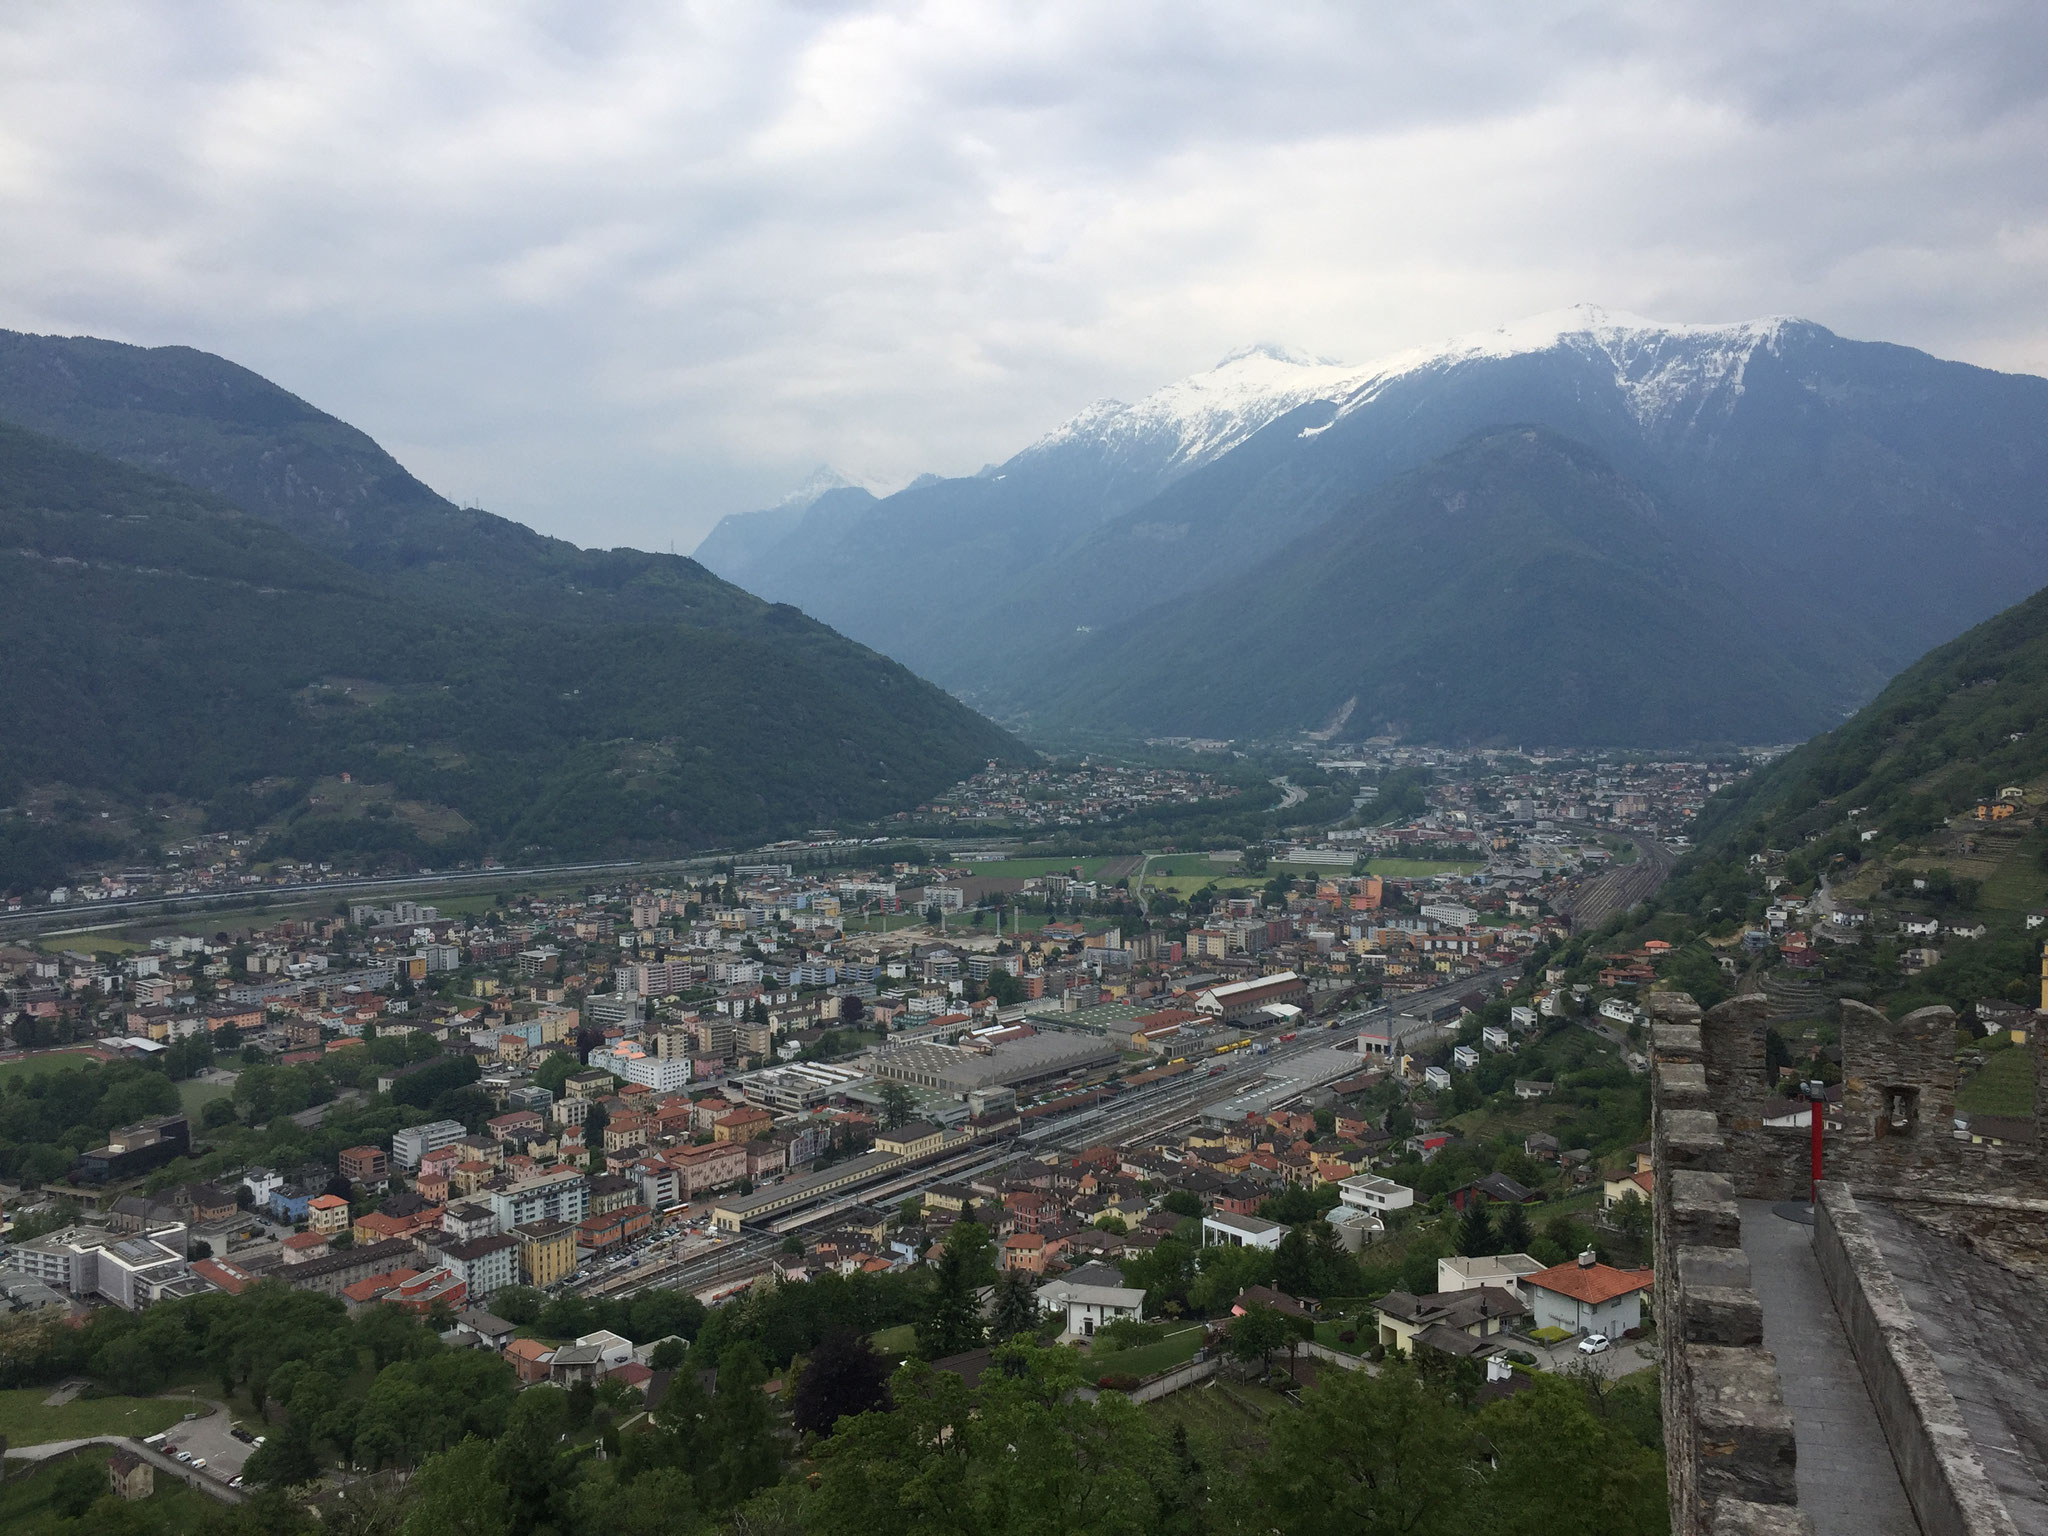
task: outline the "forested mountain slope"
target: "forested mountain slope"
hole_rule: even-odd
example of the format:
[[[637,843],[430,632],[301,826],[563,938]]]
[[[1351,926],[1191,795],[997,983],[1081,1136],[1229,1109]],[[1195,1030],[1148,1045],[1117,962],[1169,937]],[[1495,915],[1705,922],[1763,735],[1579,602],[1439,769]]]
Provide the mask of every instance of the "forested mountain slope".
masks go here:
[[[1004,732],[895,664],[788,608],[771,606],[702,573],[716,625],[663,617],[596,625],[418,599],[405,583],[345,563],[219,498],[18,428],[0,427],[0,710],[0,805],[48,805],[54,786],[76,819],[103,806],[146,847],[161,816],[220,829],[266,826],[276,851],[297,856],[423,858],[442,865],[489,850],[520,858],[703,847],[878,816],[913,804],[1018,746]],[[78,828],[1,817],[15,886],[42,875]]]

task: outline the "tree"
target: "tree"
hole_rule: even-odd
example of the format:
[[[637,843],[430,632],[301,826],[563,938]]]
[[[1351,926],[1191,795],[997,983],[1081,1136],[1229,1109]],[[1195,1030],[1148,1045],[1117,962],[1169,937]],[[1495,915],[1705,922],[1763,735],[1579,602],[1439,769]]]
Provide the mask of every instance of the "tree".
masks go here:
[[[1647,1235],[1651,1218],[1650,1207],[1634,1189],[1630,1189],[1617,1201],[1612,1213],[1613,1226],[1633,1243],[1640,1243]]]
[[[855,994],[849,993],[841,996],[838,1006],[838,1020],[841,1028],[855,1030],[862,1028],[865,1011],[863,1000]]]
[[[1499,1228],[1499,1235],[1502,1251],[1512,1253],[1526,1253],[1533,1235],[1525,1208],[1519,1203],[1508,1204],[1503,1211]]]
[[[1497,1244],[1486,1202],[1474,1193],[1469,1196],[1459,1225],[1458,1252],[1467,1257],[1486,1256],[1497,1252]]]
[[[961,1221],[951,1230],[935,1265],[931,1295],[925,1315],[916,1324],[919,1349],[927,1360],[943,1359],[978,1347],[984,1340],[984,1324],[978,1296],[979,1287],[993,1277],[993,1267],[988,1260],[986,1231],[973,1222]]]
[[[1269,1428],[1271,1451],[1235,1489],[1252,1506],[1245,1524],[1301,1536],[1355,1536],[1359,1532],[1400,1532],[1407,1536],[1442,1536],[1465,1527],[1462,1511],[1476,1478],[1469,1452],[1469,1422],[1446,1398],[1425,1388],[1410,1367],[1391,1361],[1380,1373],[1325,1371],[1304,1395],[1301,1408],[1276,1415]]]
[[[242,1473],[246,1481],[280,1487],[294,1487],[314,1481],[319,1475],[319,1463],[314,1451],[310,1426],[304,1414],[292,1414],[281,1432],[274,1433],[248,1458]]]
[[[1199,1219],[1204,1212],[1199,1197],[1187,1190],[1176,1190],[1167,1194],[1160,1203],[1162,1209],[1181,1217]]]
[[[1026,1000],[1023,981],[999,965],[991,970],[986,983],[989,994],[1000,1008],[1008,1008]]]
[[[1008,1270],[1001,1275],[995,1288],[993,1314],[989,1324],[989,1336],[996,1341],[1006,1341],[1019,1335],[1035,1333],[1044,1319],[1036,1298],[1036,1277],[1023,1270]]]
[[[1286,1294],[1297,1297],[1317,1295],[1312,1250],[1305,1230],[1301,1227],[1293,1227],[1284,1234],[1274,1256],[1274,1285]]]
[[[913,1118],[916,1108],[916,1097],[908,1086],[900,1082],[890,1081],[884,1083],[879,1090],[885,1127],[891,1129],[899,1128]]]
[[[800,1433],[828,1435],[841,1418],[886,1406],[889,1366],[863,1334],[848,1330],[828,1336],[804,1365],[796,1383],[791,1408],[793,1424]]]
[[[741,1344],[728,1349],[719,1362],[716,1390],[706,1422],[706,1440],[714,1453],[700,1480],[700,1490],[713,1507],[730,1508],[773,1483],[780,1474],[781,1456],[776,1438],[774,1409],[763,1389],[768,1371],[751,1345]]]
[[[1177,1238],[1166,1238],[1150,1249],[1127,1253],[1120,1262],[1125,1285],[1146,1292],[1146,1310],[1153,1314],[1177,1315],[1188,1305],[1197,1273],[1196,1248]]]
[[[1264,1367],[1269,1365],[1271,1352],[1286,1345],[1291,1335],[1286,1318],[1272,1307],[1255,1303],[1231,1320],[1227,1328],[1227,1350],[1232,1358],[1247,1363],[1256,1359]]]
[[[424,1462],[411,1484],[412,1504],[402,1528],[403,1536],[502,1536],[511,1522],[508,1495],[495,1476],[493,1447],[485,1440],[472,1436]]]

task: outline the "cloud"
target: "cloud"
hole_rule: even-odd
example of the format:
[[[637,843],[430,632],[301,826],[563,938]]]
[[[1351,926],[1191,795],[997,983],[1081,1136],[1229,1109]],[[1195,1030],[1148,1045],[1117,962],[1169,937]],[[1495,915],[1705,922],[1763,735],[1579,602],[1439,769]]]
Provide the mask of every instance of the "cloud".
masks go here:
[[[883,484],[1003,458],[1095,397],[1138,394],[1258,338],[1357,360],[1581,300],[1687,321],[1783,312],[1993,366],[2048,372],[2048,192],[2039,169],[2048,14],[2023,4],[1922,6],[1133,4],[133,6],[13,7],[0,21],[0,325],[218,350],[369,430],[432,484],[583,543],[690,548],[720,513],[770,502],[820,461]]]

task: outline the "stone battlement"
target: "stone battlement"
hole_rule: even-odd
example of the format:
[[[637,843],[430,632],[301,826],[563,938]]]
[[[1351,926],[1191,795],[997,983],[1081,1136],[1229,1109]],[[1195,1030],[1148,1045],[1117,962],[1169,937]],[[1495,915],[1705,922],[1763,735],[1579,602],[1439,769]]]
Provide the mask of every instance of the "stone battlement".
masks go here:
[[[1704,1012],[1688,995],[1667,993],[1651,997],[1657,1313],[1663,1348],[1663,1393],[1674,1536],[1812,1529],[1798,1502],[1796,1431],[1773,1354],[1764,1347],[1763,1310],[1742,1245],[1742,1200],[1804,1203],[1810,1195],[1810,1128],[1765,1123],[1797,1110],[1765,1077],[1768,998],[1745,994]],[[1955,1131],[1955,1013],[1944,1007],[1922,1009],[1896,1021],[1865,1005],[1841,1002],[1843,1093],[1838,1120],[1824,1134],[1819,1248],[1824,1276],[1922,1528],[1997,1533],[2003,1508],[1968,1477],[1968,1458],[1924,1449],[1951,1445],[1958,1430],[1953,1402],[1928,1382],[1923,1350],[1897,1322],[1897,1309],[1871,1300],[1891,1296],[1894,1282],[1862,1230],[1856,1198],[1874,1199],[1995,1262],[2039,1274],[2041,1215],[2048,1207],[2040,1145],[1975,1145]],[[2038,1103],[2048,1107],[2048,1054],[2039,1030],[2030,1042]]]

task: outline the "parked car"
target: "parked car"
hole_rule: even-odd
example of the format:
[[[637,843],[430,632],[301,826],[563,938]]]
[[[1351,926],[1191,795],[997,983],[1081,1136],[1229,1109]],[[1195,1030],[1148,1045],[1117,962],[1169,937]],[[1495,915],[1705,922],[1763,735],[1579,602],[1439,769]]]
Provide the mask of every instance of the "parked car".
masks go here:
[[[1611,1348],[1611,1342],[1607,1336],[1600,1334],[1590,1334],[1578,1344],[1578,1351],[1585,1355],[1593,1355],[1605,1352]]]

